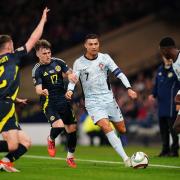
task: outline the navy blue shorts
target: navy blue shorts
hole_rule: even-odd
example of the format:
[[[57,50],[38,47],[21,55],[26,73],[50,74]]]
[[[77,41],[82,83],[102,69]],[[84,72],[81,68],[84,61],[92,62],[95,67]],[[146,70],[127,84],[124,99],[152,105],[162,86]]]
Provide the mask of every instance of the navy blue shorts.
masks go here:
[[[21,130],[20,125],[19,125],[15,110],[15,106],[14,102],[11,101],[13,100],[6,99],[8,100],[4,99],[6,100],[0,100],[0,132],[2,132],[14,129]]]
[[[48,105],[45,109],[44,113],[46,117],[48,120],[48,121],[51,125],[51,127],[53,123],[58,120],[61,119],[65,125],[67,125],[76,124],[77,122],[72,112],[71,107],[70,105],[65,105],[64,107],[56,105],[57,106]]]

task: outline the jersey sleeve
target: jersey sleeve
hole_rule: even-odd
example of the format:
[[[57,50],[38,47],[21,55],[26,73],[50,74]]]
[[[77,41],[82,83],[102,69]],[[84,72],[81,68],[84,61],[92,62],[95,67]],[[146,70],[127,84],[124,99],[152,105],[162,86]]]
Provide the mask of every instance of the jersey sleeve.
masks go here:
[[[67,66],[66,62],[60,59],[56,59],[57,64],[60,66],[61,66],[62,72],[66,73],[69,69],[68,64]]]
[[[73,71],[76,75],[79,80],[80,73],[79,66],[77,61],[77,59],[73,65]],[[72,82],[69,82],[68,86],[68,90],[74,91],[75,86],[76,84]]]
[[[40,73],[39,68],[38,68],[35,66],[32,71],[32,77],[34,86],[42,84],[42,79]]]
[[[118,67],[112,58],[107,54],[105,54],[107,64],[106,65],[108,69],[112,72],[116,70]]]
[[[74,65],[73,66],[73,71],[76,75],[78,79],[80,75],[80,68],[78,64],[79,64],[78,61],[75,61]]]
[[[27,55],[27,50],[25,46],[21,46],[23,47],[19,47],[19,48],[15,50],[15,53],[16,57],[21,59],[23,57]]]

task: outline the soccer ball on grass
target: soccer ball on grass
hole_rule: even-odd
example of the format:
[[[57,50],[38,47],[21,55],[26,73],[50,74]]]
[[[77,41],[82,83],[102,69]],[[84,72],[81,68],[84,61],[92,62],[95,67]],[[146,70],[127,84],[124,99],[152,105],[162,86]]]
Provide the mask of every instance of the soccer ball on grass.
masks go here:
[[[138,168],[146,168],[148,165],[148,160],[149,162],[148,157],[144,152],[138,152],[134,153],[131,157],[131,161],[132,167],[137,169]]]

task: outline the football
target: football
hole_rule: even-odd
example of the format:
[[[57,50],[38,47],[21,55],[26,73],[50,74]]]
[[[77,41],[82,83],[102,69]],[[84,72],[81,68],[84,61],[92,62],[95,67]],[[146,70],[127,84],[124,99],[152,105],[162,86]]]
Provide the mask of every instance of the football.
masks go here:
[[[131,159],[132,167],[137,169],[138,168],[146,168],[148,165],[148,160],[149,162],[148,157],[144,152],[138,152],[134,153],[131,157]]]

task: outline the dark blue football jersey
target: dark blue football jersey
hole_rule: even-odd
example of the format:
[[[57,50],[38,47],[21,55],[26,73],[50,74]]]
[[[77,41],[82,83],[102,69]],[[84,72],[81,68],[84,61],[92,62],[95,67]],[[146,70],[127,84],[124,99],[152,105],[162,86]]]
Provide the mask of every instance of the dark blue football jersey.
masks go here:
[[[42,96],[40,98],[41,103],[44,105],[60,105],[68,102],[67,101],[65,98],[65,94],[66,90],[64,86],[63,76],[62,74],[67,72],[69,69],[67,65],[63,60],[56,58],[51,58],[51,62],[49,64],[45,65],[38,63],[35,65],[32,71],[32,74],[33,82],[35,86],[41,84],[43,89],[48,89],[49,95],[48,97]]]
[[[15,100],[16,97],[19,89],[20,78],[19,75],[19,67],[20,61],[23,56],[27,55],[27,51],[25,47],[26,46],[18,48],[14,53],[5,53],[7,54],[0,55],[0,99],[7,98],[5,97],[12,98],[12,100]]]

